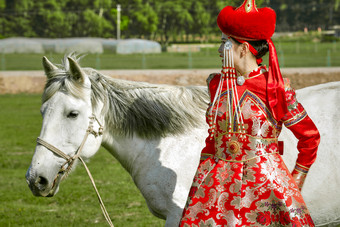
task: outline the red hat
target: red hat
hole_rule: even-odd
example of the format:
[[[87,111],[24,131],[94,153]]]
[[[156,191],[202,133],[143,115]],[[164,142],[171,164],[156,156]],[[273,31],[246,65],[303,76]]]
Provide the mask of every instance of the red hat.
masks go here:
[[[223,33],[232,37],[238,40],[252,41],[257,40],[267,40],[269,47],[269,72],[267,80],[267,91],[270,108],[275,120],[280,121],[281,119],[288,110],[285,98],[284,82],[280,70],[276,50],[271,38],[275,31],[276,21],[276,14],[274,10],[268,7],[257,9],[255,2],[255,0],[245,0],[241,6],[237,8],[230,6],[228,6],[222,9],[217,18],[217,23],[220,29]]]
[[[276,24],[276,14],[274,10],[268,7],[257,9],[255,2],[255,0],[245,0],[241,7],[236,8],[231,6],[228,6],[222,9],[217,18],[217,23],[220,29],[224,34],[229,35],[235,38],[246,40],[266,40],[271,38],[274,33]]]

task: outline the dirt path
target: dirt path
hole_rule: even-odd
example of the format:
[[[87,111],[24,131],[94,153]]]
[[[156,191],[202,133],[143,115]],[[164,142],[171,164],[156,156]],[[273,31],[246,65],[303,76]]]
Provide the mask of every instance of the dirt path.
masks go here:
[[[152,83],[167,84],[188,86],[189,85],[205,85],[205,80],[210,73],[219,72],[219,69],[204,69],[202,70],[101,70],[100,72],[111,77],[136,81],[142,81]],[[45,82],[45,77],[43,71],[0,71],[0,94],[11,93],[41,93],[43,90]],[[340,81],[340,67],[335,67],[333,68],[290,68],[282,69],[283,76],[291,79],[293,87],[297,89],[318,84],[336,81]]]

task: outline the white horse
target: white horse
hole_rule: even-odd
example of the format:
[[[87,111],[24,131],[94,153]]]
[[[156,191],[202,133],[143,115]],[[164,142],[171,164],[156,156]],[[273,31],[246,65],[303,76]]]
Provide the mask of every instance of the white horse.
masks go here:
[[[91,158],[102,145],[114,156],[129,173],[144,197],[151,212],[156,216],[166,220],[166,226],[178,226],[178,225],[197,166],[207,133],[204,115],[208,100],[207,89],[202,87],[185,87],[150,84],[113,79],[105,76],[92,69],[79,67],[77,61],[71,58],[65,59],[64,63],[58,67],[44,58],[43,63],[48,80],[43,95],[41,111],[43,118],[42,128],[31,164],[26,175],[27,183],[35,196],[53,196],[58,190],[61,180],[75,161],[70,157],[87,159]],[[314,220],[318,224],[332,223],[340,217],[340,198],[337,193],[340,182],[339,156],[335,152],[339,150],[339,143],[336,137],[339,133],[339,100],[340,82],[303,89],[298,93],[300,98],[319,128],[322,136],[318,160],[310,171],[303,190],[303,194]],[[291,135],[283,131],[282,139],[286,141],[285,148],[287,165],[292,168],[295,161],[295,145]],[[56,151],[61,151],[64,155],[56,155]]]

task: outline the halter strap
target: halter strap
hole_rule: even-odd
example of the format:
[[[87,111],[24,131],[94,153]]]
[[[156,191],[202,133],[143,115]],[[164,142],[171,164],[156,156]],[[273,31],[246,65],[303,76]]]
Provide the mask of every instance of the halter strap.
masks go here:
[[[54,153],[68,161],[72,159],[71,156],[68,155],[63,152],[54,146],[47,142],[46,142],[39,137],[37,139],[37,143],[44,146],[45,147],[51,151],[55,152]]]
[[[71,169],[73,164],[76,159],[80,160],[84,166],[87,173],[90,179],[98,198],[102,212],[106,220],[111,227],[115,227],[114,226],[108,213],[97,189],[93,178],[87,166],[83,160],[80,156],[80,154],[85,144],[89,134],[93,134],[95,137],[100,136],[103,134],[103,127],[100,123],[96,116],[93,113],[90,119],[90,120],[88,128],[84,137],[79,147],[75,153],[75,155],[71,157],[63,152],[62,151],[51,144],[45,141],[39,137],[37,139],[37,143],[43,146],[57,155],[65,159],[66,161],[61,167],[57,174],[56,179],[58,178],[59,180],[61,174],[67,175]],[[99,126],[98,132],[94,131],[93,126],[94,120],[95,122],[96,120],[100,127]],[[66,164],[68,164],[67,169],[64,168]]]

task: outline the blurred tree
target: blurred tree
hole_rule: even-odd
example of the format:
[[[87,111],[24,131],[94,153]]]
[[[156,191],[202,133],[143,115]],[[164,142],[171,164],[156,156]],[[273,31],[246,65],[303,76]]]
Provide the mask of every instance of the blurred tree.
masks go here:
[[[176,10],[177,16],[175,21],[174,19],[174,28],[172,32],[171,30],[172,37],[176,38],[178,34],[185,34],[186,40],[188,43],[190,34],[191,34],[194,39],[194,34],[198,34],[195,31],[193,34],[193,27],[195,22],[193,18],[192,0],[188,0],[188,1],[183,2],[180,4],[177,3]]]
[[[5,6],[6,10],[15,10],[16,6],[19,1],[20,0],[5,0],[6,8]]]
[[[81,37],[103,37],[108,38],[113,36],[114,29],[111,20],[111,8],[113,4],[111,0],[68,0],[64,6],[64,11],[67,12],[67,16],[72,27],[70,32],[70,36]]]
[[[0,0],[0,10],[1,10],[5,9],[6,5],[6,1],[4,0]]]
[[[180,0],[163,0],[159,1],[155,1],[154,4],[159,20],[158,33],[160,34],[162,47],[166,47],[168,44],[170,36],[176,38],[178,34],[182,33],[186,33],[188,35],[193,25],[194,21],[190,12],[191,3],[193,0],[182,1]]]
[[[3,6],[5,14],[0,20],[1,26],[0,32],[1,36],[5,37],[20,36],[26,36],[31,37],[36,35],[32,29],[31,24],[30,16],[27,12],[33,5],[32,1],[26,0],[5,0],[0,4],[4,4]]]
[[[336,12],[337,11],[338,11],[340,4],[340,0],[336,0],[335,3],[334,7]]]
[[[277,15],[277,31],[302,31],[306,27],[310,30],[316,30],[319,26],[323,29],[327,29],[332,25],[340,23],[340,16],[338,9],[340,2],[339,0],[302,0],[298,1],[290,0],[270,0],[270,6],[276,9]]]
[[[216,0],[218,1],[214,0],[217,2],[217,6],[221,9],[226,6],[230,5],[231,6],[237,7],[241,5],[244,1],[245,0]],[[261,7],[264,2],[266,1],[268,4],[268,0],[256,0],[256,3],[257,7]]]
[[[158,21],[158,17],[153,7],[151,7],[148,1],[143,2],[142,0],[129,0],[127,6],[125,2],[122,6],[122,7],[126,6],[127,11],[122,11],[122,15],[126,15],[129,19],[128,28],[126,35],[131,35],[139,37],[146,36],[144,37],[150,38],[153,33],[157,30]]]
[[[35,37],[36,33],[32,30],[31,23],[29,19],[29,18],[23,16],[11,17],[5,16],[7,17],[1,18],[0,17],[0,22],[1,26],[0,33],[1,38],[12,37]]]
[[[90,9],[86,9],[82,14],[82,20],[80,21],[84,22],[78,26],[79,25],[76,25],[79,36],[94,37],[107,37],[105,38],[111,37],[112,33],[111,31],[113,30],[112,25],[104,18],[99,14],[99,15],[94,12],[94,11]]]
[[[169,41],[170,37],[174,40],[189,41],[189,37],[199,36],[201,40],[211,34],[219,34],[219,30],[216,24],[216,18],[220,10],[227,5],[239,6],[244,0],[65,0],[61,1],[53,0],[0,0],[0,33],[1,37],[20,36],[62,37],[79,36],[90,36],[115,37],[117,30],[117,4],[121,4],[122,9],[121,16],[121,25],[122,37],[142,37],[161,40],[164,47]],[[269,6],[275,9],[277,13],[277,31],[301,31],[306,27],[310,30],[315,30],[319,27],[326,29],[340,23],[340,0],[256,0],[258,7]]]
[[[42,37],[59,38],[64,37],[68,37],[72,28],[72,24],[69,23],[65,14],[62,10],[63,5],[59,1],[53,0],[36,0],[33,7],[36,13],[32,15],[31,20],[31,25],[33,30],[37,36]]]
[[[93,1],[94,0],[65,0],[64,2],[65,6],[65,10],[66,9],[70,11],[79,11],[84,10],[88,8],[92,8],[94,6],[94,2],[97,2],[97,0]]]
[[[114,29],[115,35],[117,31],[117,15],[118,13],[117,8],[112,8],[110,11],[110,15],[108,15],[109,20],[110,20],[112,25]],[[120,22],[120,30],[122,31],[126,31],[128,29],[129,21],[130,21],[128,16],[127,16],[125,11],[123,11],[122,13],[121,11]]]
[[[200,37],[202,41],[203,39],[203,35],[208,36],[211,29],[209,28],[211,20],[212,20],[212,16],[210,12],[206,10],[204,3],[208,2],[207,1],[203,2],[194,1],[191,6],[192,10],[193,22],[193,24],[191,32],[193,34],[198,34]]]

